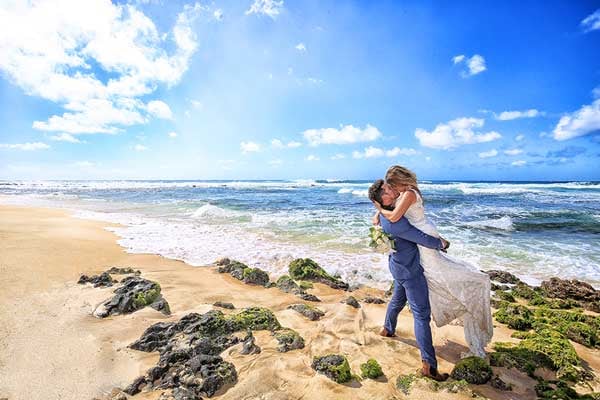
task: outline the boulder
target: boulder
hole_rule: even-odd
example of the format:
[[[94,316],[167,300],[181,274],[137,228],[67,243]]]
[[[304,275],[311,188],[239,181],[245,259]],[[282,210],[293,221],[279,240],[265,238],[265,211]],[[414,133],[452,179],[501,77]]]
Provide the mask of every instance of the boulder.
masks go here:
[[[289,266],[289,273],[291,277],[296,280],[302,280],[322,283],[335,289],[348,290],[349,285],[338,278],[330,275],[314,261],[308,258],[303,259],[297,259],[292,261]]]
[[[323,315],[324,317],[324,312],[315,308],[302,303],[299,303],[288,306],[288,309],[292,309],[308,318],[309,320],[314,321],[319,320]]]
[[[386,302],[382,299],[377,297],[370,296],[368,296],[361,300],[365,303],[374,304],[383,304]]]
[[[490,280],[505,284],[516,284],[522,281],[514,275],[508,272],[499,270],[490,270],[488,271],[482,271],[490,276]]]
[[[108,272],[104,272],[99,275],[95,275],[89,276],[85,275],[81,275],[77,283],[82,284],[91,283],[95,287],[110,287],[119,281],[113,279]]]
[[[121,286],[114,290],[114,296],[102,303],[94,310],[93,315],[99,318],[104,318],[110,315],[117,315],[131,313],[150,305],[167,315],[171,312],[167,302],[162,298],[160,285],[156,282],[145,279],[138,276],[129,276],[121,281]]]
[[[212,304],[215,306],[227,309],[235,309],[235,306],[231,303],[218,301]]]
[[[463,379],[469,383],[474,384],[486,384],[492,377],[493,373],[491,368],[487,361],[479,357],[468,357],[461,360],[457,363],[452,371],[451,375],[453,379],[459,380]]]
[[[255,339],[253,335],[251,330],[247,330],[247,335],[243,340],[243,345],[241,350],[240,351],[241,354],[248,355],[253,354],[257,354],[261,352],[261,348],[255,344]]]
[[[341,301],[341,303],[344,303],[351,306],[355,308],[359,308],[361,307],[359,303],[355,297],[351,296],[349,296]]]
[[[334,354],[314,358],[311,366],[316,372],[323,374],[332,380],[338,383],[343,383],[348,382],[352,379],[352,375],[348,361],[345,356]]]
[[[291,329],[282,329],[272,333],[272,334],[278,342],[278,346],[277,350],[281,352],[287,352],[292,350],[304,348],[305,344],[304,339],[295,331]]]

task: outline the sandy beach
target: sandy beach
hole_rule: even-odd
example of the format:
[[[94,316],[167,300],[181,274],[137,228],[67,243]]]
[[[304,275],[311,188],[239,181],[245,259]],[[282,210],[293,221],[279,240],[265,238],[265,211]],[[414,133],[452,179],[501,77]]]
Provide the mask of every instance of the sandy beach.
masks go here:
[[[79,399],[106,398],[114,388],[124,388],[156,363],[159,353],[145,353],[128,348],[151,324],[176,320],[191,312],[203,313],[215,308],[212,304],[217,301],[232,302],[237,309],[260,305],[272,310],[282,325],[294,329],[306,340],[305,349],[281,353],[276,350],[277,342],[267,331],[255,331],[256,342],[262,349],[261,354],[243,355],[239,352],[241,345],[235,345],[224,352],[221,357],[235,365],[239,383],[215,394],[217,399],[288,399],[329,398],[333,399],[472,398],[469,392],[450,393],[442,391],[433,394],[425,387],[416,386],[407,397],[396,388],[396,376],[415,372],[420,366],[419,352],[414,339],[412,317],[406,308],[400,315],[398,338],[382,338],[377,333],[384,318],[386,304],[362,304],[359,310],[339,302],[349,294],[317,283],[310,291],[323,301],[316,306],[326,313],[320,321],[309,321],[286,306],[299,302],[297,297],[274,288],[247,285],[226,274],[219,274],[215,268],[196,267],[155,255],[128,254],[116,242],[117,236],[104,229],[108,223],[73,218],[63,210],[10,206],[0,206],[0,280],[3,285],[0,297],[0,399]],[[110,296],[113,288],[95,288],[76,284],[81,274],[98,274],[112,266],[129,267],[140,270],[143,277],[161,283],[163,297],[170,303],[172,315],[168,317],[148,307],[131,314],[98,319],[90,315],[95,306]],[[340,385],[311,369],[312,357],[336,352],[346,356],[354,373],[359,373],[361,363],[374,357],[381,365],[386,377],[378,380],[366,379]],[[513,387],[513,391],[499,391],[487,385],[471,385],[470,389],[490,399],[535,399],[534,380],[516,369],[494,368],[494,372]],[[467,349],[459,325],[433,329],[440,370],[449,372]],[[578,354],[595,372],[600,370],[598,352],[574,343]],[[493,341],[517,341],[510,337],[512,330],[496,323]],[[351,293],[359,300],[369,294],[383,297],[383,293],[375,289],[363,288]],[[159,399],[161,391],[136,394],[135,399]],[[226,255],[215,253],[215,260]]]

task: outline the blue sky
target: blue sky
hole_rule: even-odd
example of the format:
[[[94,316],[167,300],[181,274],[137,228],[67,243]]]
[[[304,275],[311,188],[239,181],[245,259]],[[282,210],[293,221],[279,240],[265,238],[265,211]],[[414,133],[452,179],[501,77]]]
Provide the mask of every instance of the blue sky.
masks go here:
[[[0,5],[0,119],[0,179],[371,179],[381,176],[389,165],[402,164],[414,170],[421,179],[480,180],[600,180],[600,3],[593,1],[524,2],[330,1],[237,0],[194,3],[163,1],[111,2],[65,0],[32,4],[17,1]]]

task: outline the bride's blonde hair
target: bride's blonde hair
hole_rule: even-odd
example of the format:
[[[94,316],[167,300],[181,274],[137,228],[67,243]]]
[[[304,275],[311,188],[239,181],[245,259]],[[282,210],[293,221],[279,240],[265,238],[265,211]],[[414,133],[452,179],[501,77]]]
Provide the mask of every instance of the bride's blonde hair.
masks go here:
[[[389,168],[386,173],[385,178],[385,182],[391,186],[395,189],[402,185],[405,185],[413,189],[418,192],[422,198],[421,192],[418,186],[417,181],[417,177],[415,173],[408,169],[404,167],[398,165],[394,165]]]

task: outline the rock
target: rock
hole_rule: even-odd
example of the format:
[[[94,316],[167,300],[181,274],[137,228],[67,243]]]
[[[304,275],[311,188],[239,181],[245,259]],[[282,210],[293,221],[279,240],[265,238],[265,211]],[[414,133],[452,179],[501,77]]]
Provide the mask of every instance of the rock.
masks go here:
[[[491,285],[491,290],[494,291],[499,290],[506,291],[510,290],[510,286],[506,285],[498,285],[492,282]]]
[[[321,302],[321,300],[316,296],[315,295],[304,292],[300,292],[296,294],[296,295],[303,300],[307,301],[316,302]]]
[[[127,387],[124,391],[126,393],[133,396],[134,395],[140,392],[142,388],[146,385],[147,382],[145,377],[144,376],[140,376],[133,381],[133,383],[128,386]]]
[[[324,317],[324,312],[321,311],[315,308],[302,303],[299,303],[288,306],[288,309],[292,309],[303,315],[312,321],[319,320],[323,315]]]
[[[271,311],[258,307],[251,307],[234,314],[225,316],[220,310],[211,310],[204,314],[192,313],[186,315],[176,322],[154,324],[148,328],[136,342],[130,345],[131,348],[143,351],[159,351],[159,360],[156,366],[149,369],[144,377],[139,378],[131,386],[131,393],[138,391],[145,384],[149,389],[166,390],[171,389],[171,392],[163,395],[163,399],[199,399],[203,396],[210,397],[227,385],[237,383],[237,373],[233,364],[223,360],[219,355],[228,348],[240,342],[239,338],[232,334],[236,331],[254,329],[265,329],[274,330],[282,328]],[[253,334],[248,332],[242,350],[254,354],[261,350],[255,343]]]
[[[507,383],[501,379],[498,375],[494,375],[490,381],[490,385],[495,388],[502,391],[512,391],[512,385]]]
[[[304,259],[296,259],[291,262],[289,266],[289,272],[292,279],[299,280],[303,280],[323,283],[324,284],[336,289],[348,290],[349,286],[348,284],[335,277],[330,275],[314,261],[308,258]]]
[[[376,304],[384,304],[385,302],[383,299],[371,296],[368,296],[361,300],[365,303]]]
[[[359,303],[356,298],[352,296],[348,296],[348,297],[342,300],[341,303],[344,303],[349,305],[355,308],[359,308],[361,307]]]
[[[499,270],[490,270],[488,271],[482,271],[490,276],[490,280],[495,281],[499,283],[512,284],[516,284],[522,281],[514,275],[508,272]]]
[[[528,285],[522,282],[520,282],[514,286],[511,292],[512,295],[518,297],[529,300],[533,299],[540,296],[540,295],[535,289]]]
[[[542,281],[541,288],[548,297],[561,299],[564,300],[574,300],[580,302],[583,306],[585,308],[591,311],[600,312],[600,291],[595,289],[587,283],[575,279],[571,280],[564,280],[557,278],[551,278],[550,280]]]
[[[131,313],[157,302],[156,307],[162,307],[162,312],[170,312],[168,304],[159,302],[161,289],[158,283],[136,276],[131,276],[121,280],[121,286],[115,289],[113,297],[104,302],[94,310],[93,315],[99,318],[103,318],[112,315]]]
[[[538,330],[548,327],[561,333],[571,340],[591,348],[600,347],[600,337],[599,333],[600,327],[600,317],[585,314],[581,312],[575,312],[560,310],[554,310],[543,308],[538,308],[534,314],[534,328]]]
[[[383,376],[383,372],[378,362],[374,359],[369,359],[367,362],[360,365],[361,373],[363,378],[376,379]]]
[[[116,267],[114,266],[107,270],[106,273],[113,274],[135,274],[140,275],[142,271],[136,270],[131,269],[133,268],[127,267]]]
[[[231,260],[229,258],[225,257],[224,258],[218,259],[214,264],[218,266],[226,266],[230,264],[231,262]]]
[[[533,313],[526,307],[521,305],[504,302],[503,301],[498,310],[494,315],[497,321],[503,323],[516,330],[527,330],[531,329],[533,321]]]
[[[215,305],[213,306],[229,309],[235,309],[234,305],[231,303],[224,302],[218,301],[212,304]]]
[[[332,380],[338,383],[344,383],[350,381],[352,378],[350,367],[346,357],[340,355],[333,354],[314,358],[311,367],[318,372],[325,375]]]
[[[314,287],[313,283],[306,281],[300,281],[299,285],[300,289],[305,290],[309,289],[313,289]]]
[[[161,295],[156,301],[151,304],[150,303],[150,307],[168,316],[169,315],[171,314],[170,307],[168,303]]]
[[[404,395],[408,395],[410,394],[410,390],[412,385],[416,379],[417,378],[415,374],[410,374],[406,375],[399,375],[396,381],[396,386]]]
[[[292,350],[304,348],[305,344],[304,340],[295,330],[285,328],[274,332],[272,334],[278,342],[278,351],[283,352],[287,352]]]
[[[90,277],[86,275],[81,275],[77,283],[80,284],[92,283],[94,287],[109,287],[113,286],[113,284],[118,282],[111,277],[109,273],[104,272],[99,275],[94,275]]]
[[[384,293],[386,297],[391,297],[393,294],[394,284],[393,280],[388,290]]]
[[[243,282],[247,284],[251,284],[258,285],[266,287],[269,283],[269,275],[264,271],[258,268],[247,268],[243,270]]]
[[[277,280],[276,285],[279,289],[286,293],[296,293],[301,291],[300,287],[298,286],[294,280],[287,275],[283,275]]]
[[[474,384],[483,384],[488,382],[492,377],[493,373],[489,364],[483,359],[479,357],[468,357],[461,360],[457,363],[452,371],[451,375],[453,379],[459,380],[463,379],[469,383]]]
[[[246,355],[253,354],[257,354],[261,352],[261,348],[255,344],[255,339],[253,335],[251,330],[248,330],[247,335],[243,340],[243,346],[241,350],[240,351],[241,354]]]
[[[506,292],[501,290],[497,290],[496,289],[495,294],[500,300],[509,302],[514,303],[515,301],[514,297],[508,292]]]

